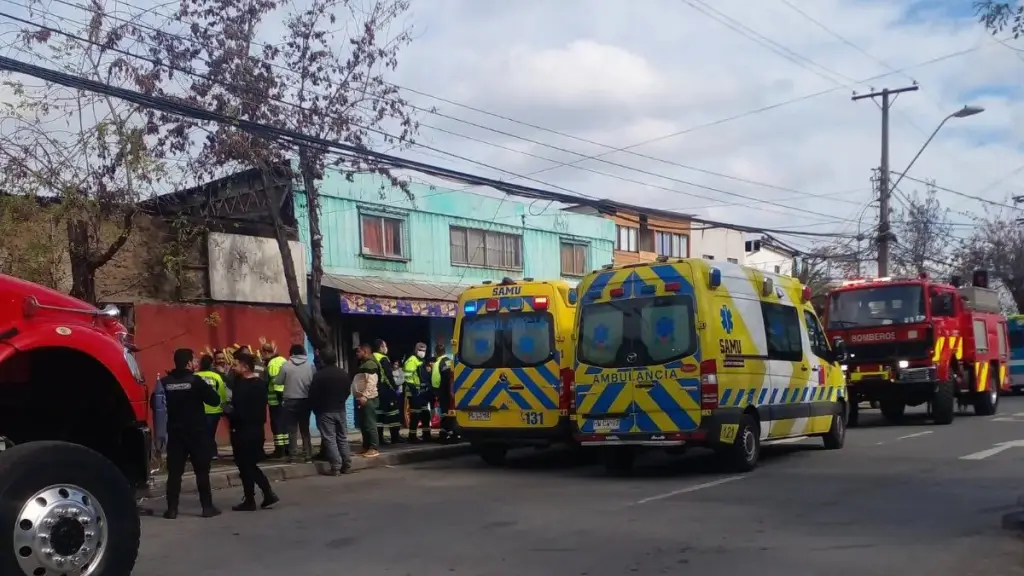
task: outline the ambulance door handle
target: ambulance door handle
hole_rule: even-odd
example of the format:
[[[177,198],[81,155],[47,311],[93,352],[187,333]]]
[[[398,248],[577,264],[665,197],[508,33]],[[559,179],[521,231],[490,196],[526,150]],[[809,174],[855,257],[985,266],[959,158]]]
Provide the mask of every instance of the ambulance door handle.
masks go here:
[[[508,386],[508,389],[513,390],[521,390],[525,389],[525,386],[521,384],[514,384]]]
[[[816,365],[816,366],[811,367],[811,370],[816,372],[819,371],[820,367]]]
[[[638,383],[634,385],[637,388],[647,389],[655,387],[653,383]]]
[[[809,369],[807,365],[801,365],[801,371],[808,371],[808,369]]]

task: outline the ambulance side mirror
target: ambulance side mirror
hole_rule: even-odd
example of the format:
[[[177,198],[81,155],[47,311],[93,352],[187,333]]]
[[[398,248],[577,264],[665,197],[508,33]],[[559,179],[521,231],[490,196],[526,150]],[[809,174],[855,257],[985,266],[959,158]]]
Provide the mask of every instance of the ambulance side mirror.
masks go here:
[[[836,362],[844,362],[848,360],[849,356],[845,341],[841,338],[838,337],[833,339],[832,343],[833,359]]]

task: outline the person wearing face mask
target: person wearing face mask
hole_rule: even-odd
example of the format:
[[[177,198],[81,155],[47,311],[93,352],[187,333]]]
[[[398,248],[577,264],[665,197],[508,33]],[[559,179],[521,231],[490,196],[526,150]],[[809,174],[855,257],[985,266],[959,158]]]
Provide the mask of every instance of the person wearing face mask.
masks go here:
[[[414,354],[408,357],[403,366],[405,377],[406,398],[409,411],[409,442],[418,442],[416,435],[417,426],[422,428],[420,440],[427,442],[432,439],[430,425],[431,411],[430,400],[431,396],[430,379],[427,369],[428,365],[425,361],[427,347],[425,343],[420,342],[415,345]]]

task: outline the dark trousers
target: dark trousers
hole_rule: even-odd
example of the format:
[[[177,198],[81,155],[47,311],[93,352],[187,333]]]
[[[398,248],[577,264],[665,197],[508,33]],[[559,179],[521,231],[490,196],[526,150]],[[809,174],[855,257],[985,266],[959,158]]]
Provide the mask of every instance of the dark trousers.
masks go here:
[[[219,425],[224,415],[220,413],[218,414],[206,414],[207,425],[210,443],[210,448],[212,457],[219,457],[219,451],[216,438]]]
[[[411,397],[409,400],[410,409],[409,416],[409,436],[410,442],[416,438],[417,428],[422,428],[421,434],[423,439],[427,439],[431,438],[431,430],[430,426],[432,414],[429,403],[430,399],[423,396],[417,398]]]
[[[288,444],[288,456],[297,456],[298,439],[301,434],[303,451],[305,459],[311,459],[313,455],[310,432],[311,411],[308,399],[284,399],[283,406],[286,416],[289,439]]]
[[[447,415],[452,409],[452,396],[450,387],[443,384],[437,393],[438,401],[438,407],[441,414],[439,435],[442,439],[449,440],[455,440],[458,436],[456,426],[456,417]]]
[[[190,461],[195,475],[197,488],[201,504],[204,509],[212,508],[213,502],[209,475],[210,471],[211,455],[209,451],[209,438],[205,430],[169,430],[166,459],[168,474],[166,489],[167,506],[169,510],[177,511],[179,503],[182,478],[185,468],[186,460]]]
[[[263,446],[264,442],[263,431],[257,432],[232,432],[231,442],[234,453],[234,458],[242,484],[245,501],[253,501],[255,497],[255,487],[258,485],[265,499],[273,493],[270,483],[263,471],[259,468],[258,464],[263,455]]]
[[[278,405],[270,405],[269,409],[270,425],[273,436],[273,441],[275,449],[275,453],[279,456],[288,448],[289,440],[288,429],[286,425],[286,420],[283,408],[280,404]]]

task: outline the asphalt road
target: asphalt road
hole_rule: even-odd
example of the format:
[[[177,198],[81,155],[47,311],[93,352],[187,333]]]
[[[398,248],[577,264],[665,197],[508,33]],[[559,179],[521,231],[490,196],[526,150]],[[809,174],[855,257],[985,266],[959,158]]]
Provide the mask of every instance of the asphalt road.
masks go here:
[[[142,550],[136,573],[148,576],[302,575],[551,575],[608,576],[663,574],[705,569],[714,574],[803,575],[876,575],[924,573],[931,576],[1024,574],[1024,540],[1000,529],[1000,519],[1024,492],[1024,398],[1004,398],[997,418],[964,415],[949,426],[936,426],[913,414],[903,426],[885,426],[876,410],[862,414],[863,426],[850,431],[843,451],[824,451],[816,438],[767,448],[762,466],[744,476],[716,474],[706,457],[650,458],[629,478],[608,477],[600,467],[568,464],[563,455],[527,452],[504,469],[489,469],[471,457],[420,465],[376,470],[345,477],[300,480],[277,485],[283,501],[277,509],[252,513],[230,513],[208,521],[193,516],[198,504],[188,500],[178,521],[145,518]],[[234,490],[214,494],[225,510],[240,497]]]

